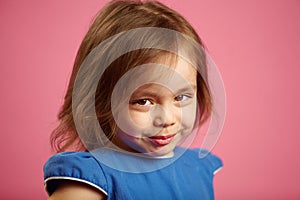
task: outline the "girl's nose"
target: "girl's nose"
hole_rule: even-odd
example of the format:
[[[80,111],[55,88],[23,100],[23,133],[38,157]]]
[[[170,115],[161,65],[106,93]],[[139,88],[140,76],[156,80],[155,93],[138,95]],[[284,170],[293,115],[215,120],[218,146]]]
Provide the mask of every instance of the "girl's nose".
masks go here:
[[[176,124],[176,108],[173,108],[173,106],[164,106],[156,105],[153,109],[151,113],[153,121],[153,125],[156,127],[167,127],[172,126]]]

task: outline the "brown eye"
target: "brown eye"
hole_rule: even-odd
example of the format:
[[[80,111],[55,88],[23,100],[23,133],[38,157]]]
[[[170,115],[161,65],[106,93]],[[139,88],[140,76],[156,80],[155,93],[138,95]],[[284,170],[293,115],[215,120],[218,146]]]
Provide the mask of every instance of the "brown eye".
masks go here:
[[[134,104],[137,104],[143,106],[148,106],[152,104],[150,100],[148,99],[140,99],[135,101],[134,100]]]
[[[192,98],[192,97],[188,95],[182,95],[184,94],[180,95],[177,95],[174,99],[175,101],[182,102],[187,101],[187,100]]]
[[[183,97],[183,95],[179,95],[174,98],[176,102],[177,101],[182,101]]]

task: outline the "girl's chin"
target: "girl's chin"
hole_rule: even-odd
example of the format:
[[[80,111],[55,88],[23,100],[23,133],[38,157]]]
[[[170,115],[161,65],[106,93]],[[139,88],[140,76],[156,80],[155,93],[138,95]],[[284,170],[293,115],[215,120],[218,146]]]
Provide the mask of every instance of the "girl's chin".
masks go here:
[[[168,158],[173,157],[174,153],[174,150],[175,146],[171,145],[167,145],[165,146],[159,147],[155,147],[147,149],[145,149],[141,151],[138,152],[140,152],[147,156],[151,157],[160,158]]]

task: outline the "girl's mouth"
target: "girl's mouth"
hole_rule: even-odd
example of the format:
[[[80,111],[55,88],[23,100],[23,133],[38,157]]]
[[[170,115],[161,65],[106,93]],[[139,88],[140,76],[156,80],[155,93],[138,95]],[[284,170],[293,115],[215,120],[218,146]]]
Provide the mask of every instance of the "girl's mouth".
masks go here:
[[[150,141],[156,145],[159,146],[164,146],[170,144],[173,139],[174,138],[176,134],[170,134],[172,135],[160,136],[155,136],[149,137]]]

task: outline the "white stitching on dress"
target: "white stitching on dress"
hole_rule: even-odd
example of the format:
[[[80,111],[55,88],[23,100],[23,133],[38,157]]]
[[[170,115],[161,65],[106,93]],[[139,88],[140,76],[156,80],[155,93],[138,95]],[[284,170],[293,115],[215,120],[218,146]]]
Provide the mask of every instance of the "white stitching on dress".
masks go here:
[[[81,182],[89,185],[93,187],[94,187],[102,192],[107,196],[107,192],[103,189],[97,185],[88,181],[82,179],[70,177],[56,176],[55,177],[51,177],[47,178],[44,182],[44,186],[46,189],[47,183],[47,181],[54,180],[61,180],[59,179],[65,180],[69,180]]]

